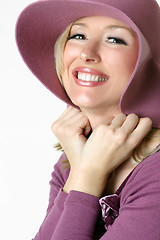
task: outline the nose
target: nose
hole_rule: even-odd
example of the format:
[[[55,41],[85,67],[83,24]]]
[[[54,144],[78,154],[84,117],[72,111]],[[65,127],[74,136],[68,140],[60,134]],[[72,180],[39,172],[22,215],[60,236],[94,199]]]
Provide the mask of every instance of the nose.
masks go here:
[[[100,55],[99,50],[98,44],[88,41],[88,42],[84,47],[81,52],[80,57],[80,59],[87,63],[98,63],[101,59]]]

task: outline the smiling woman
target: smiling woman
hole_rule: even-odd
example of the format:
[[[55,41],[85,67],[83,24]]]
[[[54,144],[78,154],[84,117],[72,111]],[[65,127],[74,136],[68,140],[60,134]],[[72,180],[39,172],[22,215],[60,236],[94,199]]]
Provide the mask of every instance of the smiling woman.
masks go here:
[[[112,119],[117,113],[121,112],[119,105],[120,98],[129,80],[137,61],[138,55],[138,39],[136,33],[121,22],[115,19],[101,16],[84,17],[73,24],[65,46],[63,59],[64,69],[62,76],[64,87],[68,95],[74,104],[84,109],[87,115],[87,109],[98,107],[98,111],[103,111],[103,119]],[[110,116],[105,116],[105,108],[110,108]]]
[[[86,240],[112,240],[116,239],[123,240],[134,239],[159,240],[160,232],[160,152],[160,112],[158,111],[160,99],[159,90],[160,86],[159,75],[160,50],[153,39],[159,39],[160,15],[159,7],[155,0],[130,0],[128,5],[125,0],[96,0],[88,1],[58,0],[41,0],[29,5],[21,14],[16,25],[16,36],[17,44],[24,60],[30,69],[47,88],[68,105],[67,110],[52,124],[52,129],[59,142],[59,146],[64,152],[55,167],[52,176],[49,203],[45,219],[34,240],[53,240],[72,239],[77,240],[81,239]],[[55,51],[55,59],[53,55],[53,44]]]

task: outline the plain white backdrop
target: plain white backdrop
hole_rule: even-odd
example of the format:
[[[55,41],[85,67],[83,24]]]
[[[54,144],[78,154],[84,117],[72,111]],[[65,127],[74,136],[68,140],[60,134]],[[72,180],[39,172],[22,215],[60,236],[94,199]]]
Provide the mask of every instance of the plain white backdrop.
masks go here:
[[[66,104],[59,100],[44,87],[32,74],[28,69],[22,60],[18,52],[15,41],[15,26],[18,15],[27,5],[34,1],[29,0],[6,0],[1,2],[0,13],[0,105],[0,239],[7,240],[11,239],[22,240],[31,240],[37,232],[44,218],[48,203],[49,187],[49,182],[51,178],[51,174],[54,165],[61,154],[53,149],[53,145],[57,142],[51,130],[51,125],[66,108]],[[157,1],[160,5],[160,0]]]

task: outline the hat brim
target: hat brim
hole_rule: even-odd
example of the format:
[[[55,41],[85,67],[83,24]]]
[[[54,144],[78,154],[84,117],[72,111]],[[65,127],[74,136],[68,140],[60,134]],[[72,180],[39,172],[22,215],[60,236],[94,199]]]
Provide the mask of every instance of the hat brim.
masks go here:
[[[19,50],[22,57],[25,62],[34,75],[53,93],[59,98],[69,104],[72,104],[66,93],[63,88],[57,76],[55,67],[54,50],[54,45],[58,37],[65,29],[69,24],[77,19],[87,16],[99,15],[111,17],[115,18],[122,21],[132,28],[137,31],[136,25],[132,22],[130,18],[124,14],[124,13],[117,9],[108,5],[99,2],[87,1],[84,2],[80,1],[73,1],[51,0],[49,1],[39,1],[31,4],[23,10],[19,17],[17,21],[16,28],[16,39]]]

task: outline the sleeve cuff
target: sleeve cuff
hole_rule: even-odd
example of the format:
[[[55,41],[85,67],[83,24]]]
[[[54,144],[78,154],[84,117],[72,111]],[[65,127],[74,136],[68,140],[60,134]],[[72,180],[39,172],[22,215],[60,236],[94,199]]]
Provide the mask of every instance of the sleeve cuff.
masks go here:
[[[66,199],[66,203],[69,203],[76,204],[76,203],[80,205],[84,205],[90,208],[94,208],[97,212],[98,209],[100,209],[99,200],[99,198],[97,197],[86,193],[73,190],[72,189],[69,193],[67,198]]]
[[[63,192],[63,191],[62,187],[59,191],[55,200],[55,203],[59,209],[63,210],[64,208],[64,203],[68,195],[67,193]]]

